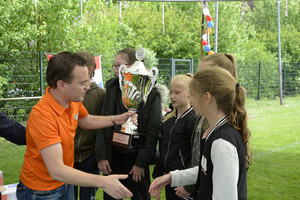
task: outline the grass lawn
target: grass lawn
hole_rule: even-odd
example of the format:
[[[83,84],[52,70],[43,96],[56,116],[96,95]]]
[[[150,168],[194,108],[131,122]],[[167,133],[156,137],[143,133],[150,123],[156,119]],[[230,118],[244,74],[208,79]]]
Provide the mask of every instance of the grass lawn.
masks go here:
[[[282,100],[284,105],[279,105],[279,100],[275,101],[254,101],[249,100],[247,106],[249,115],[258,115],[258,117],[248,121],[250,129],[252,133],[251,146],[254,157],[253,163],[248,172],[248,199],[259,200],[287,200],[300,199],[300,97],[295,97]]]
[[[256,101],[251,99],[247,99],[247,106],[248,114],[255,117],[248,121],[249,127],[252,133],[251,146],[254,156],[253,163],[248,172],[248,199],[253,200],[289,200],[300,199],[300,95],[299,97],[287,98],[282,101],[284,105],[280,105],[279,100]],[[23,157],[25,150],[25,146],[18,146],[0,138],[0,169],[4,174],[4,183],[9,184],[18,182],[19,174],[23,161]],[[97,199],[102,199],[102,191],[98,190],[97,195]]]

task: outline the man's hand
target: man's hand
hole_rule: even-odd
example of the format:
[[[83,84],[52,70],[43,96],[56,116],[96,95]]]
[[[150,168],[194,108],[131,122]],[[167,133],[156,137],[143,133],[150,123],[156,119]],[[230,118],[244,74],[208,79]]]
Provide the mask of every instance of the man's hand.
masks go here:
[[[182,198],[186,198],[190,196],[190,193],[187,192],[184,188],[185,187],[176,187],[175,189],[176,193],[175,193],[178,197]]]
[[[132,197],[133,195],[125,186],[120,183],[119,179],[124,179],[128,178],[128,175],[111,175],[107,176],[102,176],[105,177],[105,183],[103,187],[104,192],[105,192],[115,199],[119,199],[128,198]]]
[[[106,174],[111,174],[111,168],[109,163],[108,160],[100,160],[98,163],[98,168],[104,173],[102,174],[108,175]]]
[[[141,182],[142,177],[146,176],[144,174],[144,168],[141,168],[135,165],[134,165],[129,173],[130,174],[132,174],[133,178],[134,181],[137,182]]]
[[[138,116],[139,115],[134,112],[129,112],[131,111],[127,112],[126,112],[120,115],[116,115],[115,118],[115,122],[120,125],[120,124],[124,124],[130,116],[130,120],[133,124],[137,126],[138,124],[137,120]]]

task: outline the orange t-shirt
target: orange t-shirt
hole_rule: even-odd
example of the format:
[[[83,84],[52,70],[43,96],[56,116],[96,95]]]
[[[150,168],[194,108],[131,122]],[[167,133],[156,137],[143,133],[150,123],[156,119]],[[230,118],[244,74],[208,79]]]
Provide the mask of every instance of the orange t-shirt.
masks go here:
[[[61,143],[63,152],[63,161],[65,165],[73,167],[74,159],[74,140],[76,128],[78,123],[78,119],[86,117],[89,114],[81,102],[70,102],[69,108],[65,108],[58,103],[49,92],[50,88],[48,87],[45,94],[42,98],[32,109],[27,122],[26,133],[26,140],[27,146],[23,165],[21,171],[20,180],[28,187],[33,190],[37,190],[41,191],[52,190],[58,188],[65,183],[52,179],[48,171],[41,155],[40,150],[54,144]]]

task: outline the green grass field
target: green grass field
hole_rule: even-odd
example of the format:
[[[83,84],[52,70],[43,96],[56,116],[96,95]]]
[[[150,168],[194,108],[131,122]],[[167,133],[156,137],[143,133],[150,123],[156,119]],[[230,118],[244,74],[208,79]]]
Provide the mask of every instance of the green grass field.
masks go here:
[[[259,116],[248,121],[250,129],[252,133],[251,147],[253,152],[254,157],[253,164],[248,172],[248,195],[249,199],[258,200],[289,200],[300,199],[300,97],[295,97],[282,100],[284,105],[279,105],[279,100],[275,101],[260,101],[262,102],[248,101],[247,105],[249,115],[255,114]]]
[[[274,100],[258,101],[247,99],[247,106],[248,114],[255,117],[248,120],[248,124],[252,133],[251,146],[254,156],[253,163],[248,172],[248,199],[253,200],[291,200],[300,199],[300,95],[299,97],[287,98],[282,101],[284,105],[280,105],[279,100]],[[0,169],[4,174],[4,183],[9,184],[18,182],[19,174],[23,161],[23,157],[25,150],[25,146],[18,146],[0,138]],[[97,195],[97,199],[102,199],[102,191],[98,190]]]

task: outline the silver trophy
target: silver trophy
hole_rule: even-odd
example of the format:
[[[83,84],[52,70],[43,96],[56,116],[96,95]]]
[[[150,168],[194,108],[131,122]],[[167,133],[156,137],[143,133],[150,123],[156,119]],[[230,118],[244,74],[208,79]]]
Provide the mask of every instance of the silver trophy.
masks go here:
[[[121,65],[119,69],[119,83],[122,95],[122,102],[126,108],[130,111],[135,112],[141,103],[146,103],[148,95],[149,95],[155,83],[158,73],[157,67],[153,67],[149,70],[147,69],[142,61],[144,57],[144,50],[141,48],[136,51],[136,55],[137,61],[129,68],[125,65]],[[137,127],[130,121],[130,117],[121,127],[121,131],[113,131],[112,144],[129,148],[144,148],[145,146],[146,137],[145,133],[137,133]]]

